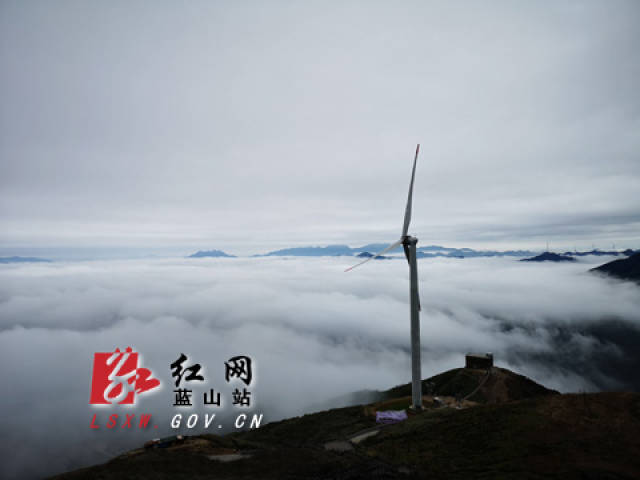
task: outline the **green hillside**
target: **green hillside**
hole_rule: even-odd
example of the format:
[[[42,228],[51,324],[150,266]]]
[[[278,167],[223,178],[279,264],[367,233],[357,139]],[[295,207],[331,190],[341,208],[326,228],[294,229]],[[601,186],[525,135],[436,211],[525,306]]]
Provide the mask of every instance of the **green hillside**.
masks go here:
[[[375,423],[375,410],[387,408],[388,402],[404,402],[407,386],[400,386],[381,393],[384,397],[377,403],[329,410],[268,424],[258,429],[224,436],[207,435],[191,437],[168,448],[135,450],[104,464],[53,477],[57,479],[249,479],[303,479],[435,478],[456,479],[484,478],[509,479],[534,478],[582,479],[587,478],[628,479],[640,477],[640,393],[558,394],[507,370],[494,368],[489,376],[481,370],[456,369],[429,379],[431,389],[440,396],[438,402],[431,396],[425,395],[426,410],[398,424],[381,427]],[[237,459],[223,464],[222,459]],[[460,398],[472,394],[466,401]]]

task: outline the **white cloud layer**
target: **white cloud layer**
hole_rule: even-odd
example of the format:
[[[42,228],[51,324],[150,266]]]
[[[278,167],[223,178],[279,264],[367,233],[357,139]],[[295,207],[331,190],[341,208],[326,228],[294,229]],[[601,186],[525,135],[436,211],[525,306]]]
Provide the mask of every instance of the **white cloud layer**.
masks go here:
[[[151,436],[167,434],[170,415],[175,412],[169,366],[182,352],[203,365],[207,388],[224,385],[223,362],[234,355],[249,354],[255,361],[256,375],[253,387],[257,411],[264,412],[268,420],[302,413],[310,405],[326,405],[329,399],[361,389],[384,389],[410,380],[407,264],[401,261],[381,261],[345,274],[346,258],[256,258],[252,259],[176,259],[5,265],[0,270],[0,375],[5,393],[0,398],[0,444],[2,477],[28,478],[104,460],[117,452],[140,444]],[[571,265],[521,263],[511,259],[487,258],[421,260],[423,377],[462,365],[465,351],[493,351],[498,365],[511,368],[555,389],[568,391],[640,387],[619,365],[639,363],[628,343],[640,330],[640,296],[636,285],[604,279],[585,272],[601,259],[586,259]],[[137,407],[121,412],[152,413],[160,428],[154,432],[89,430],[89,421],[95,411],[88,404],[93,353],[130,345],[143,354],[143,363],[163,381],[162,390],[140,398]],[[233,412],[228,408],[220,417],[232,419]]]

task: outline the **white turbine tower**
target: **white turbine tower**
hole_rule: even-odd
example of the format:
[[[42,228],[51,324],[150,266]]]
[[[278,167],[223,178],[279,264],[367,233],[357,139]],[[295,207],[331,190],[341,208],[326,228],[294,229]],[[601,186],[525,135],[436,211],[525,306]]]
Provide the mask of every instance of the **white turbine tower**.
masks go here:
[[[403,229],[400,239],[383,250],[361,262],[345,270],[345,272],[349,271],[377,257],[402,245],[409,264],[410,276],[410,297],[411,345],[412,369],[412,408],[416,410],[422,410],[421,367],[420,334],[419,311],[421,310],[418,289],[418,281],[416,251],[416,247],[418,239],[408,235],[408,231],[411,218],[412,204],[412,197],[416,166],[420,145],[418,144],[416,148],[404,219]]]

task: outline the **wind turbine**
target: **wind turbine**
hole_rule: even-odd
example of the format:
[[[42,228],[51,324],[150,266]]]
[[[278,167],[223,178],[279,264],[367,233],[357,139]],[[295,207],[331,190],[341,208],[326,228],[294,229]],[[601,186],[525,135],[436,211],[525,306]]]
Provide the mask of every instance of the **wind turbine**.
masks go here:
[[[402,245],[409,265],[410,277],[410,305],[411,343],[412,373],[412,409],[421,410],[422,406],[420,332],[419,313],[421,309],[418,290],[418,280],[416,250],[418,239],[407,234],[411,220],[413,188],[417,161],[420,145],[418,144],[416,148],[404,219],[403,227],[400,239],[383,250],[361,262],[345,270],[347,272]]]

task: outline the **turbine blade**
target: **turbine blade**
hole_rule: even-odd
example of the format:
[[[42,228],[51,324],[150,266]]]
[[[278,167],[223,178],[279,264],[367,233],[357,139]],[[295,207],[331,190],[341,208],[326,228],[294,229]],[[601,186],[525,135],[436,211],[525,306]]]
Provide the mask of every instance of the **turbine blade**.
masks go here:
[[[416,167],[420,144],[417,144],[414,160],[411,179],[406,207],[403,228],[402,233],[402,237],[405,237],[407,235],[409,226],[411,220],[412,200],[413,187],[414,183]]]
[[[396,248],[402,243],[403,239],[402,238],[390,245],[381,251],[359,263],[348,268],[344,271],[346,272],[350,271],[359,266],[373,259],[382,255],[387,252]]]

